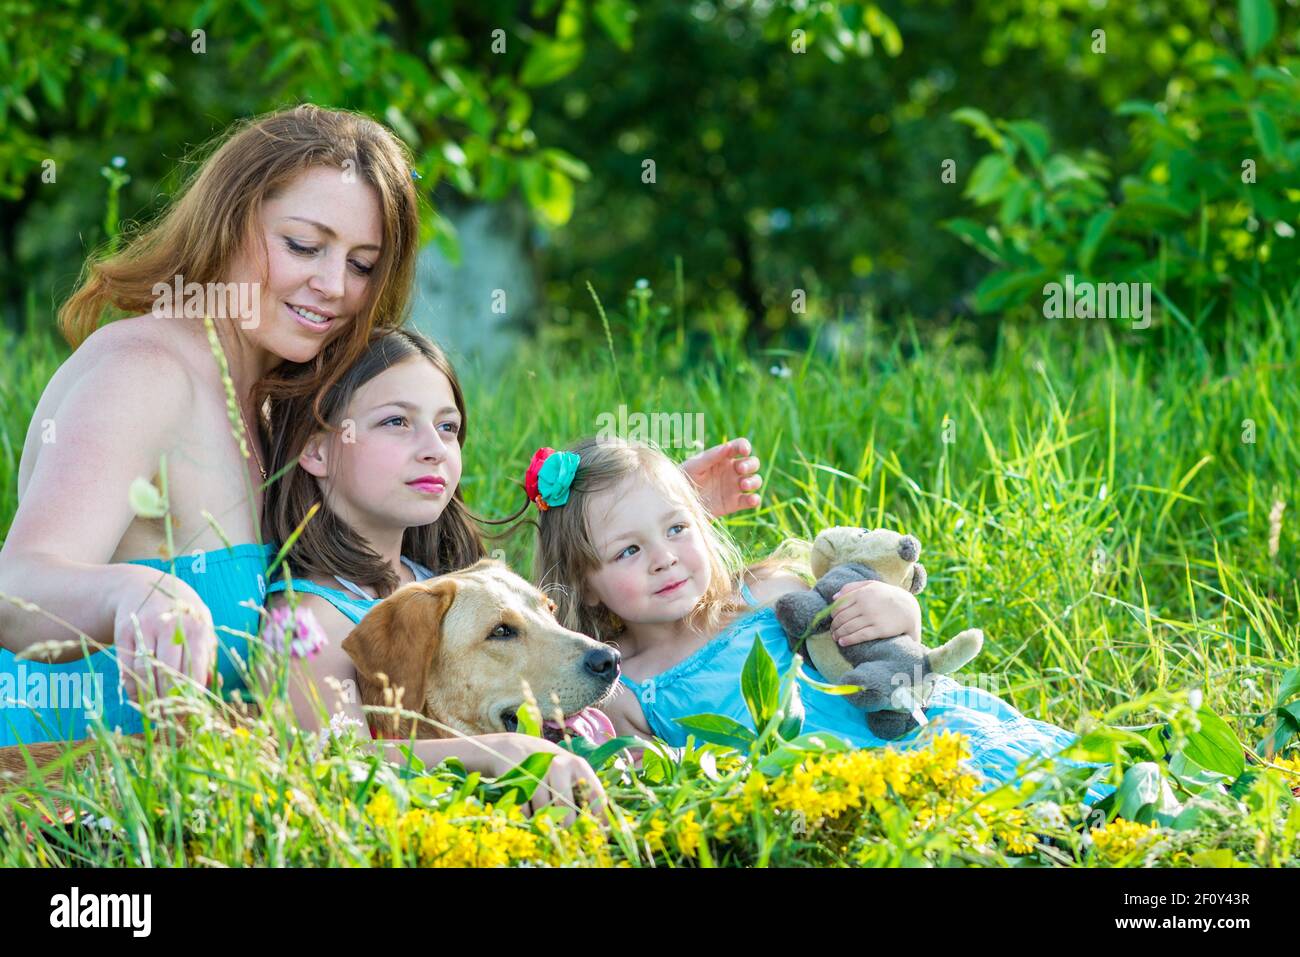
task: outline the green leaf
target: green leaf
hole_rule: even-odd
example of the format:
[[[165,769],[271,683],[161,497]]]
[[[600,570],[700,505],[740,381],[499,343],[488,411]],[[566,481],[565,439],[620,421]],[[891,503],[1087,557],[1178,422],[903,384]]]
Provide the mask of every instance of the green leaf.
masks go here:
[[[967,218],[954,218],[942,222],[941,226],[967,243],[987,258],[996,263],[1002,263],[1004,259],[999,240],[995,238],[995,230]]]
[[[1080,268],[1086,273],[1091,271],[1093,261],[1097,251],[1110,226],[1115,214],[1114,209],[1105,209],[1094,214],[1089,220],[1085,230],[1085,234],[1079,246],[1077,255]]]
[[[1243,747],[1229,725],[1209,708],[1202,708],[1196,713],[1202,728],[1189,737],[1183,752],[1203,768],[1223,774],[1234,780],[1241,774],[1245,766],[1245,757]]]
[[[1120,816],[1130,820],[1148,822],[1158,813],[1177,813],[1181,808],[1161,773],[1159,765],[1153,762],[1142,762],[1131,767],[1125,772],[1117,796]]]
[[[753,645],[742,670],[741,681],[741,690],[756,729],[764,729],[778,708],[780,696],[779,676],[774,662],[756,633]]]
[[[1300,666],[1286,671],[1282,678],[1277,698],[1278,705],[1285,703],[1293,696],[1300,693]]]
[[[605,741],[585,758],[594,770],[599,770],[617,754],[631,747],[637,746],[641,743],[639,739],[633,736],[621,736]]]
[[[1001,149],[1003,142],[1003,137],[986,114],[981,110],[971,107],[964,107],[953,111],[951,115],[954,120],[972,127],[976,135],[984,139],[997,149]]]
[[[490,788],[495,792],[518,791],[518,799],[521,803],[530,799],[544,777],[556,754],[548,751],[539,751],[531,754],[518,764],[496,780]]]
[[[138,477],[131,484],[128,494],[128,499],[133,512],[139,517],[153,519],[161,518],[167,513],[167,507],[158,489],[148,480],[142,477]]]
[[[589,181],[591,175],[590,168],[583,162],[564,150],[553,148],[538,151],[538,157],[550,167],[557,170],[572,179],[581,182]]]
[[[1217,785],[1230,785],[1233,778],[1225,774],[1202,767],[1184,752],[1178,752],[1171,757],[1168,765],[1170,774],[1192,793],[1196,793]]]
[[[573,184],[568,177],[556,170],[545,166],[539,160],[531,159],[520,163],[521,178],[526,199],[548,224],[555,226],[563,225],[572,216],[573,202]]]
[[[62,86],[59,81],[49,69],[42,69],[39,76],[39,81],[44,95],[49,104],[56,110],[62,111],[65,103]]]
[[[1260,146],[1265,156],[1271,160],[1279,159],[1282,149],[1282,139],[1276,123],[1270,113],[1258,106],[1252,106],[1249,111],[1253,133],[1256,141]]]
[[[259,24],[265,24],[267,17],[266,10],[259,0],[242,0],[242,5]]]
[[[1023,178],[1014,181],[1004,196],[998,215],[999,222],[1005,227],[1009,227],[1016,223],[1021,217],[1028,201],[1037,188],[1037,184],[1033,180]]]
[[[11,101],[16,111],[28,124],[35,124],[37,121],[37,114],[30,101],[25,95],[21,94],[17,96],[13,97]]]
[[[828,694],[844,696],[861,693],[863,688],[853,685],[841,685],[822,682],[811,677],[800,668],[798,674],[799,678],[811,687]]]
[[[526,57],[520,76],[520,82],[525,86],[539,86],[551,83],[572,72],[580,63],[584,54],[584,44],[580,39],[560,41],[543,39],[535,42]]]
[[[1043,179],[1046,186],[1050,189],[1055,189],[1067,183],[1075,181],[1088,181],[1091,177],[1086,169],[1070,157],[1059,153],[1053,155],[1043,166]]]
[[[874,3],[866,8],[864,20],[867,28],[871,34],[880,38],[886,53],[888,57],[896,57],[901,53],[903,45],[901,35],[894,21],[884,14]]]
[[[592,10],[593,16],[607,34],[621,51],[628,52],[632,46],[632,28],[636,13],[635,8],[625,0],[598,0]]]
[[[542,737],[542,720],[540,710],[535,702],[524,700],[517,710],[517,733],[532,737]]]
[[[805,718],[805,710],[797,682],[792,674],[783,694],[784,700],[781,709],[780,722],[776,731],[782,739],[789,740],[796,738],[801,732]]]
[[[1013,164],[1006,156],[997,153],[987,155],[978,162],[973,170],[963,195],[974,200],[977,204],[986,205],[1001,198],[1011,184],[1015,171]]]
[[[582,0],[565,0],[556,22],[556,39],[561,41],[580,40],[582,35],[585,22],[583,5]]]
[[[675,719],[679,725],[693,732],[702,740],[744,752],[748,751],[755,739],[754,732],[727,716],[706,713]]]
[[[1300,733],[1300,721],[1283,710],[1279,709],[1277,722],[1272,731],[1258,743],[1255,750],[1260,754],[1270,758],[1279,753],[1292,738]]]
[[[1142,101],[1124,101],[1115,110],[1116,115],[1128,115],[1141,116],[1156,121],[1159,125],[1168,126],[1168,117],[1151,103]]]
[[[642,746],[645,742],[634,736],[622,736],[611,739],[595,746],[580,736],[572,736],[561,745],[584,759],[595,770],[599,771],[618,753],[635,746]]]
[[[191,34],[194,28],[195,29],[204,27],[208,19],[217,5],[217,0],[204,0],[192,15],[189,25]]]
[[[840,739],[829,734],[811,733],[797,736],[786,741],[760,761],[757,766],[759,771],[769,777],[776,777],[802,762],[809,755],[848,750],[850,746]]]
[[[1050,138],[1046,129],[1041,125],[1031,121],[1021,120],[1005,123],[1004,127],[1023,147],[1036,167],[1040,167],[1045,159],[1050,145]]]
[[[1029,301],[1035,293],[1041,294],[1046,280],[1044,273],[1034,272],[1029,273],[1007,269],[994,271],[984,278],[976,287],[973,297],[973,306],[982,314]]]
[[[1253,58],[1273,39],[1277,28],[1277,17],[1270,0],[1239,0],[1239,20],[1244,46],[1248,57]]]
[[[1062,752],[1061,756],[1075,761],[1108,762],[1119,760],[1123,749],[1131,749],[1136,753],[1142,755],[1158,756],[1159,752],[1152,740],[1141,734],[1121,728],[1103,727],[1089,732],[1078,739]]]

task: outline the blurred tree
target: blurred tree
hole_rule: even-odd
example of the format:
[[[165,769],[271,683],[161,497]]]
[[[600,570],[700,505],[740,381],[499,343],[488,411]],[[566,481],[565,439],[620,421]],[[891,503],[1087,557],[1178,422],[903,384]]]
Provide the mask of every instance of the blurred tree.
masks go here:
[[[306,101],[363,111],[386,123],[413,147],[423,184],[431,192],[444,180],[465,194],[499,195],[518,182],[539,219],[562,224],[572,212],[572,180],[587,175],[583,164],[559,149],[542,149],[533,132],[531,87],[553,81],[578,64],[587,46],[603,35],[626,48],[633,14],[628,0],[540,0],[529,10],[507,0],[387,4],[357,0],[174,0],[103,6],[84,0],[0,2],[0,240],[0,299],[12,307],[20,280],[50,292],[54,283],[70,284],[89,247],[106,237],[87,230],[105,201],[97,170],[111,155],[122,155],[135,175],[122,208],[147,216],[157,188],[175,190],[188,146],[204,143],[238,117]],[[447,222],[430,209],[424,235],[455,256],[455,237]]]
[[[103,10],[89,0],[0,0],[0,267],[0,301],[12,311],[22,283],[55,300],[72,283],[89,247],[107,238],[92,229],[105,199],[97,169],[112,155],[124,156],[134,176],[121,204],[129,216],[144,216],[176,186],[188,145],[204,143],[238,117],[306,101],[363,111],[389,124],[414,149],[423,184],[431,195],[443,183],[463,195],[495,201],[518,188],[541,223],[560,226],[572,216],[574,181],[588,177],[586,164],[562,149],[544,146],[533,131],[533,90],[564,78],[594,51],[617,63],[631,47],[637,13],[630,0],[489,0],[379,3],[372,0],[147,0]],[[866,34],[846,28],[838,4],[763,3],[764,20],[807,27],[853,46]],[[451,223],[430,208],[424,236],[455,260],[457,249]],[[877,19],[877,31],[892,27]]]
[[[688,300],[718,313],[737,303],[750,313],[752,339],[768,342],[799,328],[791,297],[795,289],[807,290],[810,316],[915,313],[941,318],[970,310],[969,295],[990,268],[936,224],[971,212],[963,194],[982,151],[950,114],[971,104],[998,116],[1033,117],[1065,150],[1093,149],[1109,158],[1118,176],[1143,168],[1148,157],[1128,139],[1130,123],[1113,109],[1126,99],[1162,100],[1171,87],[1186,98],[1198,88],[1187,67],[1236,42],[1237,6],[1203,0],[1103,3],[1092,0],[903,0],[881,4],[903,40],[887,59],[795,54],[787,36],[776,36],[753,6],[711,1],[648,0],[642,5],[632,53],[615,63],[606,51],[593,51],[572,75],[538,94],[538,132],[588,161],[595,174],[577,193],[581,214],[554,236],[548,273],[571,280],[553,285],[557,321],[581,327],[595,319],[584,282],[611,293],[643,277],[666,289],[676,256],[684,260]],[[1279,32],[1293,49],[1295,10],[1291,7]],[[657,183],[641,182],[641,162],[656,159]]]

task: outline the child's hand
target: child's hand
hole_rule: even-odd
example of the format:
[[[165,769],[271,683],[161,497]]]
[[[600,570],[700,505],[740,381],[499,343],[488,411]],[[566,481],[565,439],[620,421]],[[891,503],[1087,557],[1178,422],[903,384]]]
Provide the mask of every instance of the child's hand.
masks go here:
[[[921,621],[919,603],[913,594],[899,587],[881,582],[868,580],[851,582],[843,587],[833,598],[840,600],[839,606],[832,616],[832,635],[839,645],[849,645],[866,641],[908,635],[920,642]]]
[[[697,486],[706,507],[713,516],[721,517],[742,509],[758,507],[762,497],[755,492],[762,484],[759,459],[752,455],[752,446],[746,438],[738,438],[706,450],[686,460],[681,467]]]

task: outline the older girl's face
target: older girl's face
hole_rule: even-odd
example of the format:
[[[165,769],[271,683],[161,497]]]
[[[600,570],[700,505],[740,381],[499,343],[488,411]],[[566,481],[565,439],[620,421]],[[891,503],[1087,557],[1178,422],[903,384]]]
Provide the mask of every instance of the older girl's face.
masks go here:
[[[314,436],[298,462],[319,480],[327,506],[365,537],[378,537],[438,521],[458,486],[462,469],[459,436],[462,420],[447,376],[421,356],[401,362],[368,381],[356,391],[346,411],[341,434]]]
[[[326,343],[338,337],[355,318],[370,294],[371,274],[381,252],[382,218],[378,198],[373,188],[361,178],[335,167],[319,166],[308,169],[262,205],[257,222],[265,245],[265,277],[261,268],[262,252],[257,244],[245,251],[232,266],[233,281],[260,284],[259,315],[240,320],[249,340],[270,353],[290,362],[307,362],[316,356]]]

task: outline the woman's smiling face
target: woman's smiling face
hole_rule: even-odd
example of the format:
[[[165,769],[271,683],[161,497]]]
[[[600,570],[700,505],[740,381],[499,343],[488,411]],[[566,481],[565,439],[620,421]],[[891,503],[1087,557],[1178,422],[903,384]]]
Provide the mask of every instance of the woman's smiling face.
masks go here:
[[[270,353],[291,362],[307,362],[354,321],[371,294],[371,273],[379,257],[383,238],[380,206],[374,188],[360,178],[335,167],[317,166],[307,170],[263,203],[255,224],[266,247],[265,273],[258,267],[263,255],[257,243],[240,255],[231,268],[233,282],[260,283],[259,312],[255,322],[242,322],[249,340]]]
[[[341,423],[343,432],[329,436],[319,433],[308,444],[298,462],[318,479],[328,507],[364,537],[377,540],[393,532],[438,521],[459,484],[462,468],[459,434],[462,420],[448,377],[425,358],[417,357],[398,363],[366,382],[354,393]]]

